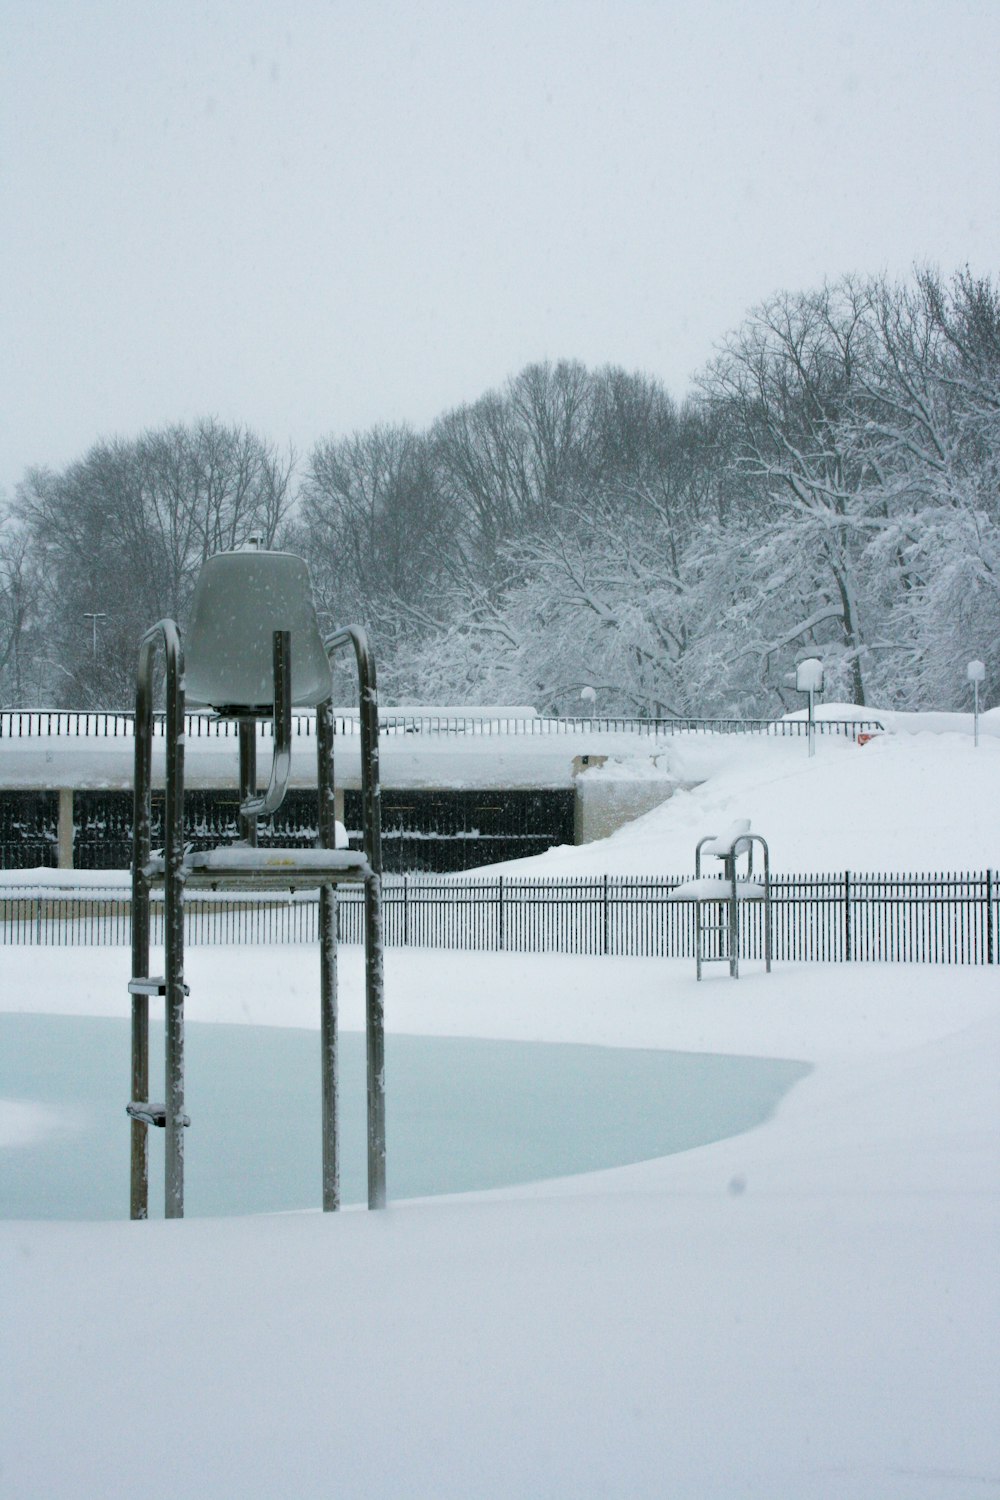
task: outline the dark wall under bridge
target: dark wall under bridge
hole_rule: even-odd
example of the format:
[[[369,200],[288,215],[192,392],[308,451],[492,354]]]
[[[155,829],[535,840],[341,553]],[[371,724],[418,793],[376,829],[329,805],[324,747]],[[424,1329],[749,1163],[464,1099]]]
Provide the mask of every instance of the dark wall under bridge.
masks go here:
[[[388,872],[453,872],[539,853],[556,844],[574,843],[574,792],[570,790],[397,790],[382,788],[383,865]],[[73,867],[81,870],[126,869],[131,864],[133,798],[130,790],[90,790],[73,792]],[[0,869],[55,867],[59,864],[59,793],[52,791],[4,791],[0,791]],[[239,839],[238,796],[236,790],[192,790],[185,793],[185,839],[199,850],[231,843]],[[260,846],[311,847],[316,842],[317,800],[315,791],[292,789],[274,818],[259,824]],[[344,791],[344,820],[353,846],[361,847],[361,792]],[[153,792],[153,847],[162,844],[163,793]]]
[[[57,867],[58,861],[59,794],[55,791],[0,791],[0,869],[28,869],[40,867]]]

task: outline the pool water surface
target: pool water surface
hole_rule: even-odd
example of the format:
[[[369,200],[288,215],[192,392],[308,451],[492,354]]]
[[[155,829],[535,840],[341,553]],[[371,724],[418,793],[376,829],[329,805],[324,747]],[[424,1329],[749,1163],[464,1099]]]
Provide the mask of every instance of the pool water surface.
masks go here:
[[[798,1061],[574,1045],[388,1035],[386,1039],[388,1175],[389,1199],[492,1188],[622,1165],[683,1150],[746,1131],[768,1118],[787,1091],[811,1069]],[[320,1207],[320,1071],[318,1035],[313,1031],[189,1022],[186,1027],[186,1110],[193,1122],[185,1137],[185,1212],[190,1215],[225,1215]],[[0,1014],[0,1099],[30,1106],[43,1127],[0,1147],[0,1218],[113,1219],[128,1216],[129,1132],[125,1110],[130,1072],[130,1026],[126,1020]],[[349,1031],[340,1035],[341,1184],[344,1203],[365,1202],[365,1038]],[[150,1215],[162,1215],[163,1131],[150,1130]],[[151,1026],[151,1094],[162,1097],[162,1027]]]

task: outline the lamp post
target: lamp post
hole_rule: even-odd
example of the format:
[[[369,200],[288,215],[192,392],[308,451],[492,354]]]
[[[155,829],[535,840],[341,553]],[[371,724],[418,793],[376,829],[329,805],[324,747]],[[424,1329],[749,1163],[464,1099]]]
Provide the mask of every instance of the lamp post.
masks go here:
[[[814,706],[815,694],[824,690],[824,674],[822,662],[816,658],[808,658],[798,663],[796,670],[795,690],[808,693],[808,753],[811,758],[815,753],[815,735]]]
[[[98,621],[107,618],[106,612],[84,612],[84,618],[89,619],[92,623],[92,653],[94,662],[96,663],[97,653],[97,629]]]
[[[968,682],[972,685],[974,697],[974,746],[978,748],[979,738],[979,684],[985,680],[985,665],[981,660],[975,659],[968,663],[966,673]]]

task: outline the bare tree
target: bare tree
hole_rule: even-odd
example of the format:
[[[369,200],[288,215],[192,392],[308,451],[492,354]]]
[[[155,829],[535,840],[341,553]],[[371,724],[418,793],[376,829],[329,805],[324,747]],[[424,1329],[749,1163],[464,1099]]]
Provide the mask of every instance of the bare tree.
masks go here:
[[[200,564],[213,551],[241,544],[252,531],[272,540],[289,510],[293,454],[284,455],[246,430],[207,421],[190,428],[177,426],[129,440],[104,441],[61,473],[31,469],[18,489],[14,508],[29,538],[37,579],[39,610],[45,620],[52,669],[48,686],[54,700],[72,706],[120,706],[132,700],[135,650],[144,628],[164,615],[184,620]],[[101,619],[95,634],[86,621],[96,615]]]

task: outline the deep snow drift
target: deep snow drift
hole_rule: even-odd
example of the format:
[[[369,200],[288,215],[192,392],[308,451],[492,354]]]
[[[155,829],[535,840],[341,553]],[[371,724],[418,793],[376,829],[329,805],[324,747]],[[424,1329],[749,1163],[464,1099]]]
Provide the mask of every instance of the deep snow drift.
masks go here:
[[[979,870],[996,864],[1000,853],[1000,735],[983,733],[977,748],[968,733],[934,732],[919,728],[919,716],[896,716],[910,725],[860,744],[838,737],[819,737],[811,759],[805,741],[727,736],[678,737],[659,758],[678,781],[702,783],[691,790],[677,789],[669,800],[609,838],[578,849],[563,848],[498,868],[539,875],[584,874],[684,874],[693,868],[695,845],[704,834],[721,832],[737,817],[750,817],[753,830],[768,839],[773,869],[782,872]],[[594,778],[622,778],[645,773],[642,759],[622,757],[582,774]]]

